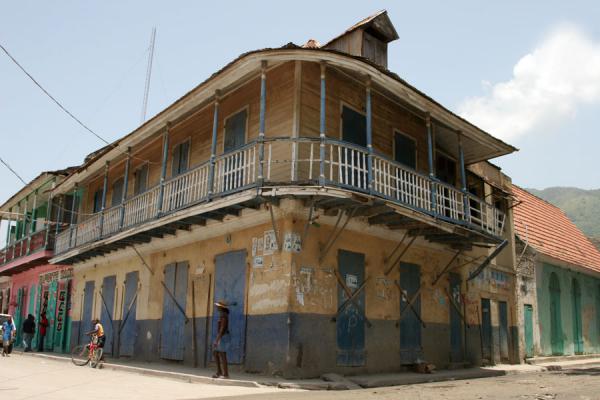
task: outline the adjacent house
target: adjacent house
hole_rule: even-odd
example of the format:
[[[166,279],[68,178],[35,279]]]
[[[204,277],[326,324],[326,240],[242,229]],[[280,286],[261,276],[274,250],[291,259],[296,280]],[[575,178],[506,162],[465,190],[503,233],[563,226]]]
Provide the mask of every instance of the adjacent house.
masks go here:
[[[51,193],[54,187],[73,171],[72,167],[64,170],[43,172],[0,206],[0,218],[6,221],[7,230],[5,247],[0,250],[0,308],[2,312],[12,314],[17,328],[17,345],[21,345],[21,325],[28,314],[32,314],[38,322],[41,314],[46,313],[49,323],[43,349],[49,351],[68,352],[70,348],[70,315],[69,315],[72,269],[69,265],[50,264],[49,260],[53,255],[55,235],[63,224],[70,225],[72,197],[53,198]],[[37,332],[32,343],[37,348]]]
[[[521,188],[514,186],[513,191],[517,204],[514,209],[515,231],[517,238],[517,294],[521,332],[520,339],[523,351],[522,358],[529,358],[543,356],[600,353],[600,253],[589,240],[561,210]]]
[[[228,359],[242,370],[298,376],[315,376],[327,370],[348,373],[395,371],[424,360],[445,367],[469,364],[518,361],[514,268],[514,238],[509,178],[487,161],[516,150],[455,114],[387,69],[388,43],[399,38],[385,10],[362,21],[322,46],[312,39],[306,45],[257,50],[243,54],[134,131],[90,156],[83,165],[54,187],[53,197],[74,199],[72,225],[58,227],[52,263],[73,266],[71,344],[84,342],[91,318],[100,317],[107,333],[106,354],[147,361],[168,360],[201,367],[211,363],[211,346],[216,332],[214,300],[229,302],[232,343]]]

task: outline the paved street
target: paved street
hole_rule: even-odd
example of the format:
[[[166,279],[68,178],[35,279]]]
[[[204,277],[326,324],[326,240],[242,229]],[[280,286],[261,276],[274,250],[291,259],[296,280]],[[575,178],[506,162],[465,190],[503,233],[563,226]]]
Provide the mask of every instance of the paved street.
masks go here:
[[[600,400],[600,365],[594,364],[582,369],[574,369],[554,372],[519,374],[492,378],[444,382],[352,391],[311,391],[307,392],[264,388],[249,388],[184,382],[167,378],[147,376],[134,373],[104,369],[98,370],[87,367],[78,367],[66,362],[14,354],[9,358],[0,359],[0,396],[13,399],[103,399],[191,399],[298,400],[418,399],[422,400],[437,399],[456,400],[483,399],[558,400],[563,399]]]
[[[57,399],[67,400],[74,399],[100,399],[104,400],[111,399],[198,399],[251,394],[262,394],[281,390],[270,388],[249,388],[191,383],[165,378],[160,378],[104,369],[99,370],[88,367],[78,367],[66,362],[49,360],[35,357],[22,356],[14,352],[11,358],[0,358],[0,397],[14,400],[31,398],[48,400]]]

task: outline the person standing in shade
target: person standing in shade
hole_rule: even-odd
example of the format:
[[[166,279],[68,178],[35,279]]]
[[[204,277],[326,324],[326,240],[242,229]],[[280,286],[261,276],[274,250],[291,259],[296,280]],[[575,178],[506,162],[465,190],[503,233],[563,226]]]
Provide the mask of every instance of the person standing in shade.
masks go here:
[[[35,332],[35,322],[33,314],[28,314],[27,319],[23,323],[23,334],[24,352],[31,352],[32,350],[31,346],[33,337]]]
[[[12,317],[10,317],[2,324],[3,334],[2,340],[3,342],[3,346],[2,357],[9,357],[9,348],[12,340],[16,332],[16,328],[13,321]]]
[[[38,349],[39,353],[44,351],[44,341],[49,323],[47,318],[45,312],[42,312],[39,323]]]
[[[217,326],[217,335],[213,345],[213,354],[217,367],[217,371],[213,378],[229,378],[227,360],[226,354],[229,349],[230,342],[229,325],[229,304],[223,301],[217,301],[215,305],[219,314]]]

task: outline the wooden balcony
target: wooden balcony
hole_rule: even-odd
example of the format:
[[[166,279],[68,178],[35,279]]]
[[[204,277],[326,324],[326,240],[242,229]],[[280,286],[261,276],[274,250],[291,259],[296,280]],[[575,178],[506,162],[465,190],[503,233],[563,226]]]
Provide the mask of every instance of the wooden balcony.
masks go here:
[[[505,214],[482,200],[429,176],[406,167],[376,152],[371,153],[365,148],[349,143],[331,139],[282,137],[253,141],[238,149],[202,163],[182,174],[167,180],[143,193],[128,199],[122,204],[93,215],[57,235],[55,247],[56,256],[74,249],[171,215],[183,209],[204,203],[215,203],[239,192],[254,188],[258,190],[292,188],[338,189],[348,193],[362,194],[380,203],[411,211],[411,215],[421,215],[434,226],[439,221],[459,226],[493,240],[499,240],[504,228]]]
[[[7,266],[7,264],[15,265],[21,265],[20,260],[25,265],[29,266],[32,261],[36,261],[40,258],[47,258],[51,255],[51,251],[53,243],[51,234],[47,237],[47,229],[42,229],[42,230],[35,232],[30,235],[10,244],[0,251],[0,272],[4,271],[3,266]]]

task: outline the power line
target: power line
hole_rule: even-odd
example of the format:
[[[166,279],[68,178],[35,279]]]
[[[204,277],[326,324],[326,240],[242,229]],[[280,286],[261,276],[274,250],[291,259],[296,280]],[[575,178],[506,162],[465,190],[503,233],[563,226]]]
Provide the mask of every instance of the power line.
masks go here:
[[[0,42],[0,48],[27,77],[48,97],[62,110],[70,117],[75,121],[87,131],[106,144],[114,149],[118,148],[116,145],[111,143],[95,132],[85,124],[72,113],[64,106],[43,87],[21,64],[12,56],[4,46]],[[156,162],[136,157],[132,157],[149,163],[156,164]],[[126,152],[120,151],[124,154]]]
[[[27,185],[27,184],[23,178],[6,162],[1,158],[0,157],[0,162],[5,165],[7,169],[11,172],[25,185]]]

